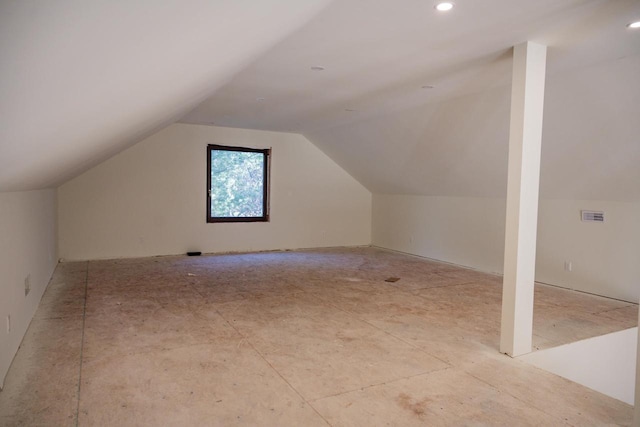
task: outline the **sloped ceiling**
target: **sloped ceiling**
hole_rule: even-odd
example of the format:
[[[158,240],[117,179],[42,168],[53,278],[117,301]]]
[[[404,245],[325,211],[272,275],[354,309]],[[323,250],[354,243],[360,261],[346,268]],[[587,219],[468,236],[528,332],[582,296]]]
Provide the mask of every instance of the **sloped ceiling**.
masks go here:
[[[340,163],[368,188],[377,193],[470,197],[506,197],[510,101],[510,86],[504,86],[359,122],[309,133],[307,137]],[[640,202],[640,78],[640,54],[608,62],[547,76],[541,167],[541,196],[547,198],[585,200],[607,200]]]
[[[0,191],[25,190],[55,186],[172,122],[210,96],[233,75],[286,35],[304,24],[329,1],[325,0],[130,0],[124,1],[102,0],[7,0],[0,3]]]
[[[548,45],[547,78],[541,191],[542,197],[640,201],[640,169],[632,165],[639,161],[640,71],[640,30],[630,30],[626,25],[640,18],[640,2],[633,0],[483,0],[457,0],[454,9],[444,15],[434,10],[435,1],[336,0],[306,25],[264,54],[203,103],[180,119],[185,122],[302,133],[374,193],[413,194],[446,196],[505,197],[512,46],[528,40]],[[312,66],[323,66],[325,71],[312,71]]]
[[[640,31],[626,28],[627,23],[640,19],[639,0],[456,0],[454,10],[444,14],[434,10],[435,0],[270,0],[258,1],[134,0],[123,2],[104,0],[25,0],[0,2],[0,191],[56,186],[172,122],[180,122],[302,133],[374,193],[418,194],[450,196],[501,197],[505,194],[512,45],[529,40],[549,45],[541,189],[543,197],[582,198],[640,201],[640,168],[634,167],[639,157],[640,109]]]

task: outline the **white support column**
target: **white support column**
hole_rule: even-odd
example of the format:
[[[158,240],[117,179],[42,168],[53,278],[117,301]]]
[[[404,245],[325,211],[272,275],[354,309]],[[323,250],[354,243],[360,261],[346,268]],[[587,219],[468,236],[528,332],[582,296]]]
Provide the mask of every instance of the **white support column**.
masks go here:
[[[546,46],[528,42],[514,46],[508,167],[508,178],[502,310],[500,351],[513,357],[531,352],[533,324],[533,307],[540,165],[546,59]]]
[[[636,427],[640,427],[640,308],[639,310],[639,317],[638,340],[637,344],[636,365],[636,374],[634,408],[634,416],[632,425]]]

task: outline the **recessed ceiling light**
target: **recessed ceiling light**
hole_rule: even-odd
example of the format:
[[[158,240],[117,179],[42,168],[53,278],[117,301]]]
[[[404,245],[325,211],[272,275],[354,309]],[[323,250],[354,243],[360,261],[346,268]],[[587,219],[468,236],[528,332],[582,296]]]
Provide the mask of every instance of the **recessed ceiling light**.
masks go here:
[[[455,5],[451,2],[440,2],[434,7],[439,11],[447,11],[451,10],[454,6]]]
[[[265,98],[263,97],[260,97],[256,98],[256,101],[260,102],[264,102],[265,100]]]
[[[636,29],[640,28],[640,21],[636,21],[627,25],[627,27],[632,29]]]
[[[316,71],[324,71],[325,69],[325,67],[321,66],[313,66],[312,65],[311,70]]]
[[[432,89],[435,87],[431,85],[424,85],[420,87],[423,89]]]

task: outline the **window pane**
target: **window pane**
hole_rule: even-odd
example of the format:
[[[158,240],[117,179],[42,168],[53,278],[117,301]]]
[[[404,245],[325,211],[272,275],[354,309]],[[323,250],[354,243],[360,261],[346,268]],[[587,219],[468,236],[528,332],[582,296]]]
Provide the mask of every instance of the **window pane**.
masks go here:
[[[221,150],[211,150],[211,217],[263,217],[264,153]]]

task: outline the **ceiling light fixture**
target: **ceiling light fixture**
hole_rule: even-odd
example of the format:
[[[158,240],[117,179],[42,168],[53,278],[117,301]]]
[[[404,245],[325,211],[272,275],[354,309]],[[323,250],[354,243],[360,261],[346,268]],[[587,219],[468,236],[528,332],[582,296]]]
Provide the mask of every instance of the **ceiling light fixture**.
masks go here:
[[[349,108],[347,108],[343,111],[349,112],[353,112],[357,111],[357,110]]]
[[[640,28],[640,21],[636,21],[627,25],[627,27],[632,29],[636,29]]]
[[[435,87],[431,85],[424,85],[420,87],[423,89],[432,89]]]
[[[451,10],[454,6],[455,5],[451,2],[439,2],[435,7],[438,11],[442,11],[442,12]]]
[[[321,66],[312,66],[311,69],[313,71],[324,71],[325,69],[325,67]]]
[[[260,102],[264,102],[265,100],[265,98],[263,97],[260,97],[256,98],[256,101]]]

